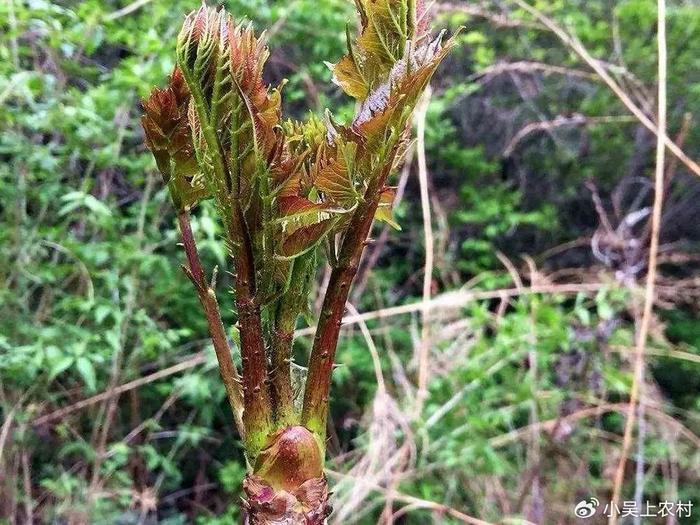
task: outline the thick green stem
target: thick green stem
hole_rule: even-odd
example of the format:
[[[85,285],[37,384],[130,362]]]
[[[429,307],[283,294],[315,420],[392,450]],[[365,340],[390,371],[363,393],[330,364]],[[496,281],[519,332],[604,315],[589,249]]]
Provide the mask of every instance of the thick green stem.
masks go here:
[[[291,371],[290,367],[294,333],[294,326],[295,316],[293,321],[289,318],[276,320],[271,336],[272,353],[271,358],[271,381],[272,393],[276,409],[276,422],[278,426],[291,424],[295,422],[296,416],[294,409],[294,395],[291,382]]]
[[[272,352],[271,356],[272,364],[271,377],[273,394],[277,411],[277,426],[282,427],[299,423],[299,417],[294,404],[294,393],[291,378],[291,366],[294,335],[297,319],[300,314],[307,306],[310,284],[315,274],[316,254],[310,253],[293,260],[286,291],[282,295],[277,303],[272,324],[271,343]]]

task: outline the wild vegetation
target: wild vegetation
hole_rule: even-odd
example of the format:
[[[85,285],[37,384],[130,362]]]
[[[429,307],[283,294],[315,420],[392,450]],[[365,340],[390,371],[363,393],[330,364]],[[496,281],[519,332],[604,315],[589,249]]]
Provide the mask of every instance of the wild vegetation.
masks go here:
[[[246,225],[255,224],[253,267],[265,290],[259,325],[271,358],[292,361],[290,368],[272,366],[270,397],[255,428],[309,421],[326,455],[325,474],[332,493],[330,523],[579,523],[573,508],[593,496],[602,503],[590,523],[616,522],[603,513],[610,501],[657,509],[643,523],[698,523],[699,510],[686,517],[677,503],[700,502],[700,354],[699,207],[700,7],[688,0],[553,1],[497,0],[433,3],[432,43],[443,27],[451,47],[422,98],[418,91],[382,146],[391,150],[407,124],[415,141],[401,141],[406,157],[391,176],[393,207],[381,207],[350,288],[337,343],[330,387],[328,421],[322,406],[303,416],[304,382],[339,254],[337,240],[364,202],[347,188],[295,186],[289,208],[280,207],[275,185],[300,169],[311,180],[318,162],[338,157],[325,132],[344,144],[366,94],[323,61],[346,64],[364,20],[346,0],[227,0],[238,56],[248,58],[250,86],[228,64],[226,112],[259,125],[240,124],[246,144],[230,150],[232,137],[216,127],[217,140],[226,140],[225,170],[234,160],[245,167]],[[222,210],[232,186],[211,189],[218,176],[201,169],[206,185],[193,184],[194,165],[215,167],[206,137],[190,149],[159,149],[156,135],[144,133],[140,119],[159,117],[157,101],[176,101],[178,119],[197,84],[210,98],[217,83],[199,83],[187,53],[198,52],[182,16],[199,8],[197,0],[82,1],[8,0],[0,12],[0,523],[231,523],[243,519],[240,497],[250,458],[267,443],[267,432],[244,435],[243,390],[227,379],[245,368],[246,326],[237,291],[236,234]],[[211,4],[189,18],[190,28],[228,19]],[[331,220],[284,247],[292,228],[311,228]],[[212,114],[189,103],[188,125]],[[210,321],[217,303],[224,331]],[[279,95],[284,99],[285,120],[278,114]],[[671,501],[674,516],[658,510]],[[218,368],[232,354],[228,372]],[[177,157],[172,165],[158,151]]]

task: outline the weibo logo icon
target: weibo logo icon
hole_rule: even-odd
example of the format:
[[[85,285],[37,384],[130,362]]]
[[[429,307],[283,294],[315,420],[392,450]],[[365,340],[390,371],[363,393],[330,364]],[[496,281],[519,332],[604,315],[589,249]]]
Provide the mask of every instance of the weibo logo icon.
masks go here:
[[[592,517],[596,512],[597,508],[600,503],[598,499],[592,496],[589,500],[582,500],[575,506],[574,511],[575,516],[583,519]]]

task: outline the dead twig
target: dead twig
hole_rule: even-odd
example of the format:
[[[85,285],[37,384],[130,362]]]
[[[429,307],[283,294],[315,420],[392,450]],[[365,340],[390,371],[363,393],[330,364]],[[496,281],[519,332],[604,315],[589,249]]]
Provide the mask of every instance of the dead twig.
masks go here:
[[[207,359],[203,351],[175,365],[158,371],[143,377],[118,386],[111,391],[106,391],[36,418],[32,423],[33,426],[40,426],[56,420],[60,420],[73,413],[87,407],[103,401],[113,395],[120,395],[131,390],[195,367],[205,363]]]
[[[529,123],[517,132],[503,151],[502,156],[507,158],[511,156],[516,148],[523,139],[529,135],[540,131],[544,131],[548,132],[561,127],[573,127],[612,123],[628,123],[638,121],[634,116],[610,116],[590,117],[580,114],[576,114],[570,117],[558,116],[551,120]]]
[[[658,112],[657,119],[659,132],[657,135],[656,164],[654,182],[655,190],[652,214],[651,241],[649,251],[649,259],[642,317],[637,336],[636,350],[634,360],[634,375],[630,396],[628,414],[625,426],[622,449],[614,481],[612,497],[613,509],[617,506],[620,499],[627,457],[631,446],[632,435],[636,419],[637,404],[639,400],[644,379],[645,365],[644,355],[653,310],[657,264],[664,192],[665,148],[667,109],[667,89],[666,85],[667,69],[666,26],[666,7],[665,0],[657,0],[658,22],[657,38],[658,46]],[[614,512],[610,514],[609,525],[616,525],[618,517]]]
[[[110,22],[132,13],[151,2],[153,0],[137,0],[118,10],[111,13],[104,18],[105,21]]]
[[[545,285],[526,287],[519,290],[516,288],[496,290],[460,290],[452,292],[447,292],[433,298],[429,302],[430,310],[447,309],[457,309],[462,308],[474,301],[498,299],[505,297],[513,297],[522,295],[541,294],[564,294],[589,293],[596,292],[603,288],[615,287],[616,283],[612,282],[608,283],[596,282],[597,283],[561,284]],[[363,321],[385,318],[412,313],[419,312],[424,308],[423,300],[415,303],[411,303],[343,317],[341,321],[345,327]],[[296,337],[314,335],[315,326],[297,330]]]
[[[507,73],[518,73],[525,74],[538,72],[546,75],[551,74],[587,79],[593,81],[599,81],[598,76],[591,72],[565,67],[552,65],[540,62],[522,60],[514,62],[500,62],[476,72],[466,77],[466,82],[472,82],[477,81],[483,84],[489,81],[495,77]]]
[[[10,429],[14,423],[14,419],[17,407],[13,407],[7,414],[0,430],[0,460],[2,460],[4,450],[9,434]]]
[[[364,320],[359,322],[361,332],[366,343],[372,359],[374,368],[375,376],[378,388],[381,392],[386,392],[386,387],[382,372],[380,357],[369,330]],[[354,315],[358,315],[359,313],[354,305],[348,302],[346,305],[347,310]]]
[[[604,288],[615,286],[614,282],[608,283],[594,283],[568,284],[559,285],[556,284],[497,290],[485,290],[481,291],[465,290],[445,293],[430,299],[430,308],[434,310],[447,309],[461,309],[473,301],[498,299],[505,297],[512,297],[535,294],[563,294],[594,293]],[[207,359],[204,353],[200,352],[177,364],[116,387],[113,394],[117,395],[192,368],[205,363]],[[342,322],[345,327],[371,320],[383,319],[418,312],[423,308],[422,301],[418,302],[386,308],[374,311],[353,314],[343,317]],[[64,417],[82,409],[105,400],[111,395],[108,391],[96,395],[39,417],[32,422],[32,426],[39,426]],[[295,336],[299,337],[313,335],[315,326],[297,330]]]
[[[451,12],[461,12],[471,16],[487,20],[497,27],[515,28],[522,27],[533,29],[545,29],[542,24],[510,17],[505,13],[498,13],[493,11],[482,4],[474,2],[454,4],[449,2],[437,3],[434,9],[436,13]]]
[[[490,523],[468,515],[462,512],[440,503],[430,501],[407,495],[392,489],[386,489],[381,486],[361,478],[351,476],[338,472],[330,470],[325,470],[328,475],[337,479],[350,479],[352,483],[368,486],[371,490],[379,492],[392,499],[413,505],[417,508],[430,509],[450,516],[464,523],[475,525],[494,525]]]

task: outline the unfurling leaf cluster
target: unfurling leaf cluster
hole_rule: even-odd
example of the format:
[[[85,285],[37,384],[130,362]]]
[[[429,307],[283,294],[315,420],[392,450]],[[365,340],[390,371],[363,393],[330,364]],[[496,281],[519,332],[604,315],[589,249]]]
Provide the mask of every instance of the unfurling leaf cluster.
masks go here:
[[[293,334],[298,316],[305,311],[316,268],[316,247],[323,246],[332,267],[342,291],[329,289],[325,309],[343,310],[353,272],[374,219],[397,226],[390,213],[395,190],[387,184],[391,173],[399,165],[410,139],[410,114],[451,44],[443,42],[442,34],[432,40],[427,33],[427,15],[420,0],[356,0],[362,29],[355,39],[347,32],[348,53],[332,69],[334,82],[358,102],[358,110],[351,123],[337,123],[329,113],[300,122],[281,118],[281,87],[267,87],[262,77],[269,52],[263,38],[255,35],[249,23],[236,23],[227,12],[203,6],[186,17],[176,45],[177,64],[166,89],[155,89],[144,105],[143,125],[147,141],[177,209],[184,214],[204,199],[214,199],[233,261],[234,291],[241,335],[243,415],[248,452],[253,458],[265,444],[266,437],[285,425],[304,423],[320,436],[318,411],[326,409],[327,394],[319,401],[313,385],[330,381],[330,369],[317,370],[310,364],[310,373],[320,376],[308,381],[303,416],[295,407],[289,370]],[[323,349],[326,360],[335,350],[339,325],[328,329],[337,333],[328,337],[320,321],[311,361]]]

